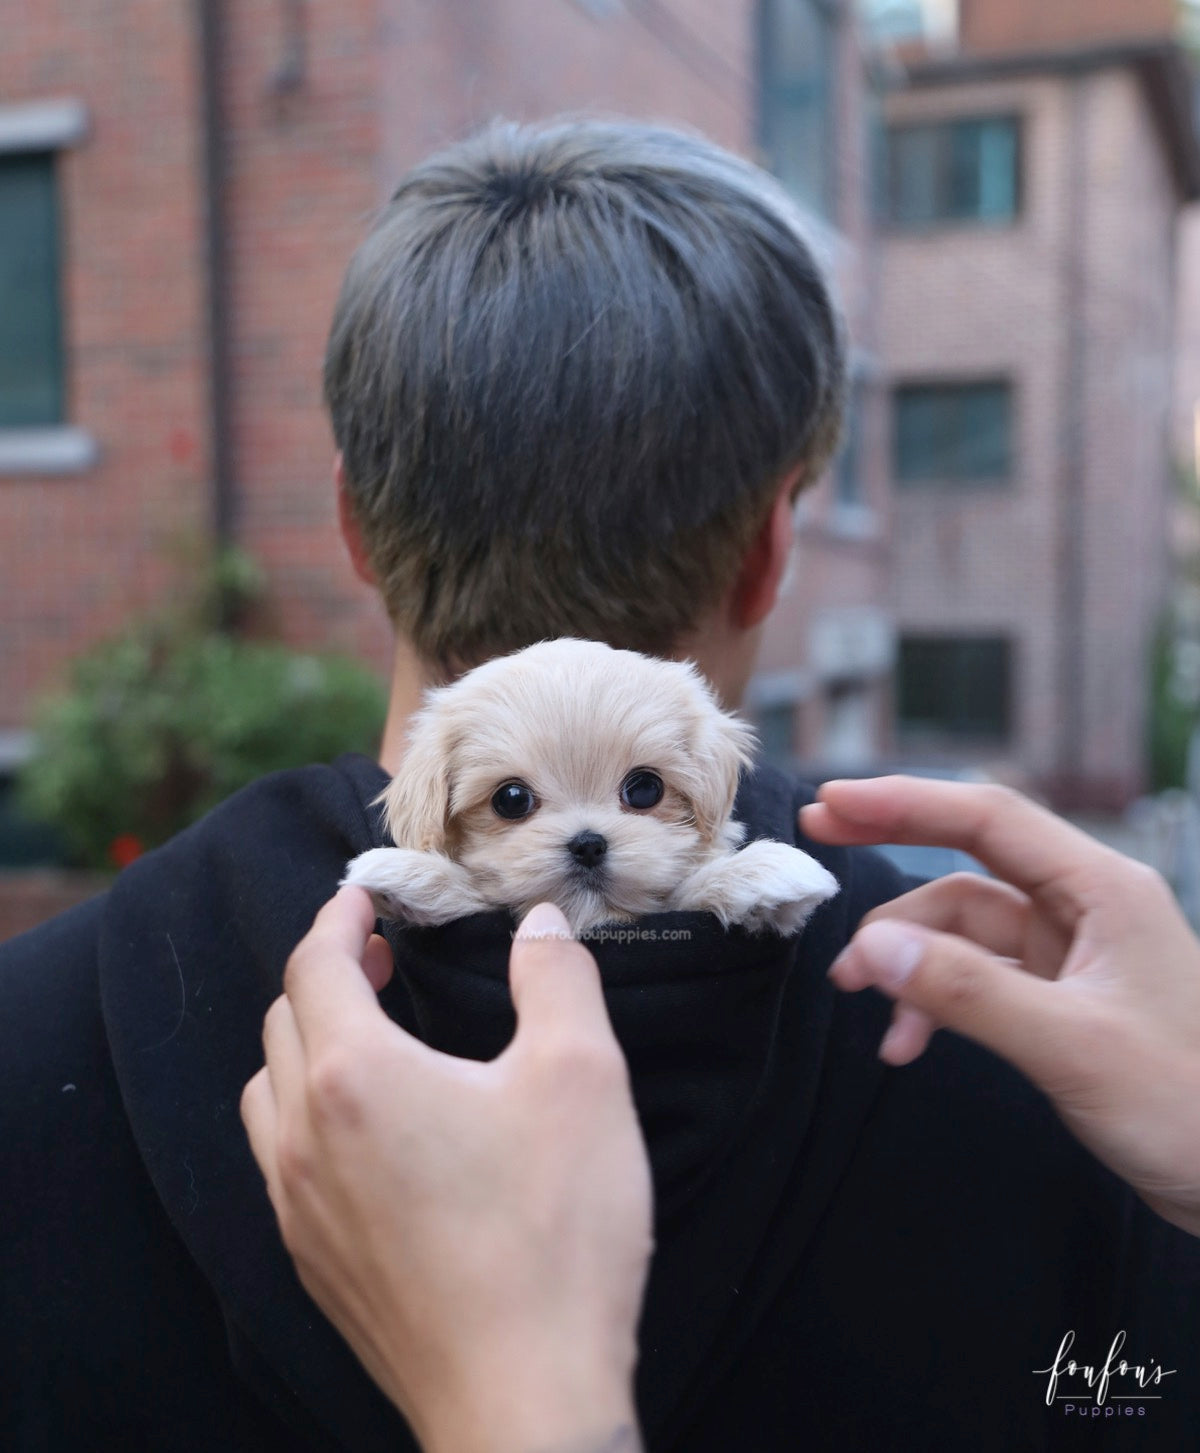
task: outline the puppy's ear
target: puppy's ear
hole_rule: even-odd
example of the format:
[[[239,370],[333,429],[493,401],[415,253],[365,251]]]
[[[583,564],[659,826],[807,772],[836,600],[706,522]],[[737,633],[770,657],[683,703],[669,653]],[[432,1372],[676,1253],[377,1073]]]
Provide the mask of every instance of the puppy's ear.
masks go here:
[[[451,768],[454,749],[454,735],[444,713],[425,708],[413,719],[406,748],[397,774],[376,801],[384,806],[384,825],[396,846],[426,852],[444,851],[450,810]]]
[[[692,747],[694,770],[690,797],[699,831],[705,843],[712,843],[731,815],[736,794],[740,769],[752,763],[757,745],[755,734],[748,724],[720,710],[712,703],[701,719]]]

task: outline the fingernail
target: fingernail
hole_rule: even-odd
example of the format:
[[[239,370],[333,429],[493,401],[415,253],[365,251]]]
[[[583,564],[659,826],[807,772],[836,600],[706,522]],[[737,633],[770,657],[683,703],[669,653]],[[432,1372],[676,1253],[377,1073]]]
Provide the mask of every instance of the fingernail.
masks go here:
[[[547,938],[569,940],[573,938],[568,922],[558,906],[548,902],[544,902],[537,905],[527,914],[518,927],[515,937],[519,939],[535,940]]]
[[[909,926],[894,920],[883,919],[868,925],[859,931],[854,940],[860,960],[880,987],[899,992],[908,981],[921,961],[926,945],[923,936]]]

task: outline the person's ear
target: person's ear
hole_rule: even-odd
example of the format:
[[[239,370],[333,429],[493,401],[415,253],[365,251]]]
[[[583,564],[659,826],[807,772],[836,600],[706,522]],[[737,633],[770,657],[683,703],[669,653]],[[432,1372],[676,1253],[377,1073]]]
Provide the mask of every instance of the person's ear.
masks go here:
[[[793,502],[798,486],[798,474],[792,471],[781,485],[770,512],[748,550],[734,585],[731,602],[734,626],[748,631],[761,624],[777,603],[793,545]]]
[[[340,531],[356,575],[365,583],[371,586],[377,586],[377,582],[362,535],[361,528],[350,501],[346,483],[343,453],[339,450],[335,456],[333,473],[336,489],[338,519]]]
[[[703,718],[702,728],[691,748],[696,771],[688,794],[703,843],[712,844],[732,813],[741,769],[753,764],[757,742],[754,731],[748,724],[725,712],[709,710]]]

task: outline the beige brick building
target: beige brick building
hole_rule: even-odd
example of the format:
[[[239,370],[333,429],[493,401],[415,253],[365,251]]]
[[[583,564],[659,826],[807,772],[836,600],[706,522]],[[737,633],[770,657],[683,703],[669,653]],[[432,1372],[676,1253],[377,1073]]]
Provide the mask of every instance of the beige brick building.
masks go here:
[[[887,97],[881,176],[882,267],[880,333],[890,404],[889,470],[894,494],[893,595],[899,643],[896,688],[897,748],[908,756],[1003,762],[1065,804],[1122,806],[1142,788],[1149,643],[1167,592],[1167,521],[1174,480],[1170,419],[1176,330],[1177,224],[1181,206],[1200,189],[1200,169],[1186,64],[1170,36],[1169,6],[1010,6],[971,0],[955,45],[937,52],[908,49]]]

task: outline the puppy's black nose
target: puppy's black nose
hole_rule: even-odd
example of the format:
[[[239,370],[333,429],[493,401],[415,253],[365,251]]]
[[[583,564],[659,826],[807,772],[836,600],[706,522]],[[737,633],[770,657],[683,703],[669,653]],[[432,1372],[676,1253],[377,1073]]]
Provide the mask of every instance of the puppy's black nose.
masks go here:
[[[584,866],[590,868],[596,867],[605,856],[607,849],[606,839],[600,834],[590,830],[580,832],[568,842],[567,846],[572,855]]]

